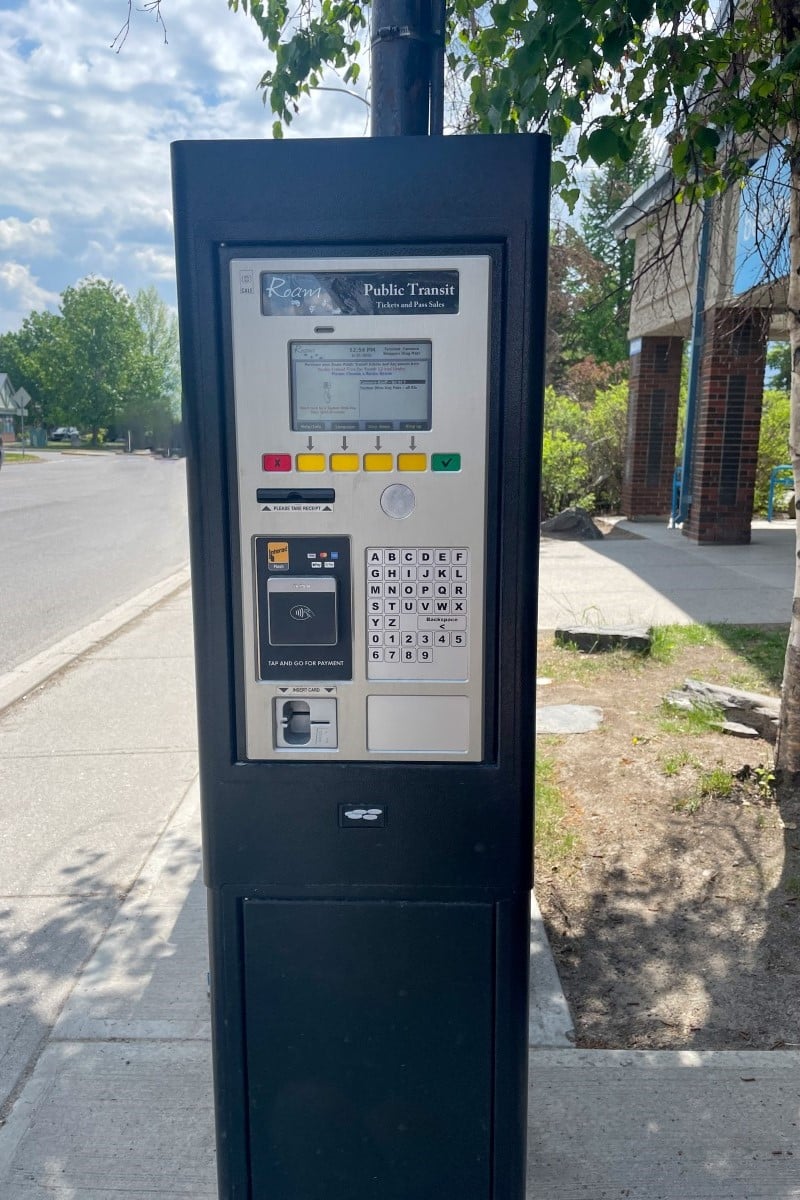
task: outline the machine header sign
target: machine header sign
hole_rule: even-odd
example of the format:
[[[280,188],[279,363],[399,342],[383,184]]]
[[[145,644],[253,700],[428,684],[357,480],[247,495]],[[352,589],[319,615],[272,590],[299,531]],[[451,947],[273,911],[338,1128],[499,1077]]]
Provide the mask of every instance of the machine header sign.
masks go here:
[[[381,271],[321,273],[264,271],[260,277],[261,311],[266,316],[370,316],[419,314],[457,314],[459,310],[459,270],[421,270],[417,271]]]

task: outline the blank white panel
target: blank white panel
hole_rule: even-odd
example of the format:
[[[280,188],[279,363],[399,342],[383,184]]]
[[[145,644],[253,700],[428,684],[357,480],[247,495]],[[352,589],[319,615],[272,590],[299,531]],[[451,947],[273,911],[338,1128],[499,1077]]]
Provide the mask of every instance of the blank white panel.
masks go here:
[[[463,754],[469,750],[469,700],[467,696],[447,695],[373,695],[367,697],[367,746],[369,751],[407,753],[423,752],[428,753]]]

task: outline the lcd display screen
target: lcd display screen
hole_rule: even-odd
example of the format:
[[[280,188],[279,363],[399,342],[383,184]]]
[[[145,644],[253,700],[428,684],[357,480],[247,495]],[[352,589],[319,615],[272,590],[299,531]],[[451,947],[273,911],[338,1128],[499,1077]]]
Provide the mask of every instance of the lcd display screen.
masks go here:
[[[431,429],[431,385],[432,345],[430,341],[396,341],[374,342],[358,341],[322,342],[290,342],[291,424],[295,431],[422,431]]]

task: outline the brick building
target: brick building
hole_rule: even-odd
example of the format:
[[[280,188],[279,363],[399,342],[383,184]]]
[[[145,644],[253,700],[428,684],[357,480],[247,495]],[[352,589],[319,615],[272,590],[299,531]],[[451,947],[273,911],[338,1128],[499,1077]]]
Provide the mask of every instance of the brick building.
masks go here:
[[[631,304],[628,433],[622,507],[628,517],[671,516],[673,473],[682,460],[675,452],[684,343],[694,333],[699,352],[695,415],[691,436],[691,468],[683,485],[688,508],[681,532],[698,543],[746,544],[750,539],[767,341],[784,333],[785,282],[773,282],[780,254],[771,254],[772,284],[768,289],[761,281],[766,271],[764,229],[758,239],[748,221],[748,192],[731,192],[703,213],[671,202],[672,177],[666,172],[637,192],[611,222],[616,234],[636,240],[636,283]],[[703,317],[701,338],[692,323],[699,285]],[[700,251],[703,219],[707,222],[705,254]]]

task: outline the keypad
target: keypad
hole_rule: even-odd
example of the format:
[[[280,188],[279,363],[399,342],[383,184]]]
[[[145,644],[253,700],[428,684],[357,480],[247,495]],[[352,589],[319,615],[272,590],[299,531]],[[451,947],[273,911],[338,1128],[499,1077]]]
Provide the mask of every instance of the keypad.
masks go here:
[[[368,548],[366,552],[366,613],[368,678],[418,678],[467,679],[469,623],[469,551],[463,547],[401,547],[381,546]]]

